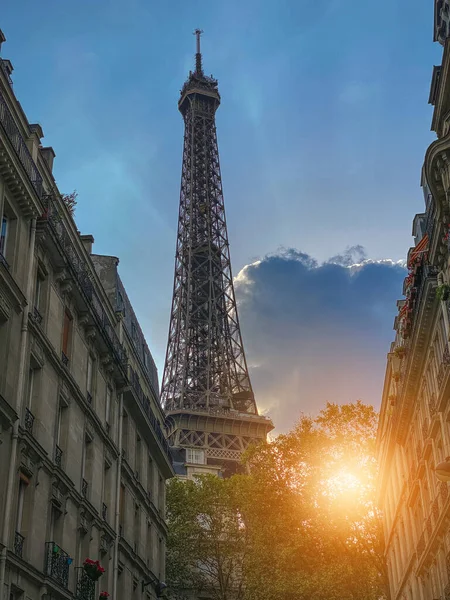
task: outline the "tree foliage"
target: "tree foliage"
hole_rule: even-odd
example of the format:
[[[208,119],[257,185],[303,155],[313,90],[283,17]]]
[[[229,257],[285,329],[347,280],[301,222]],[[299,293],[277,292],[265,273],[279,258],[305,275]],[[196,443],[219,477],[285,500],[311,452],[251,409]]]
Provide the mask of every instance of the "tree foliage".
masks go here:
[[[76,190],[75,190],[70,194],[64,194],[66,193],[61,194],[62,199],[64,203],[67,207],[71,216],[73,217],[75,212],[75,208],[77,204],[77,200],[78,194]]]
[[[210,477],[187,482],[175,480],[170,483],[168,497],[169,514],[168,577],[172,591],[190,588],[212,588],[211,597],[223,600],[378,600],[389,597],[384,559],[381,523],[374,501],[376,466],[374,455],[377,416],[373,408],[359,402],[345,405],[328,404],[315,419],[303,415],[291,432],[277,437],[273,442],[252,446],[243,457],[249,474],[235,476],[227,480]],[[209,571],[206,578],[204,567],[207,563]]]

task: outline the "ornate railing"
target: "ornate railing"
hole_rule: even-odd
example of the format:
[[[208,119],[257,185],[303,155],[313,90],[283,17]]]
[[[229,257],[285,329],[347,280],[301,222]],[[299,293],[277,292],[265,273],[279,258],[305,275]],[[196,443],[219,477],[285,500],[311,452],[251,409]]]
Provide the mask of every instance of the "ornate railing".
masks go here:
[[[34,416],[28,408],[26,408],[25,413],[25,420],[24,422],[26,431],[31,434],[33,433],[33,427],[35,418]]]
[[[86,395],[86,397],[88,404],[92,405],[92,394],[88,391]]]
[[[69,555],[54,542],[48,542],[46,545],[45,574],[51,577],[61,585],[66,588],[68,587],[69,575],[69,568],[72,561]]]
[[[78,600],[94,600],[95,596],[95,582],[89,577],[87,575],[83,567],[78,567],[75,569],[76,573],[76,587],[75,598]]]
[[[102,517],[105,521],[107,518],[107,506],[104,502],[102,505]]]
[[[63,452],[61,448],[57,445],[55,447],[54,460],[55,464],[60,468],[62,467],[62,460]]]
[[[84,497],[87,498],[88,492],[88,482],[83,477],[82,482],[81,490],[83,498]]]
[[[155,432],[157,437],[164,449],[170,461],[172,461],[170,449],[168,442],[158,420],[155,416],[151,407],[150,399],[145,394],[140,384],[139,377],[137,373],[129,366],[129,380],[133,389],[135,392]]]
[[[66,366],[68,366],[69,362],[69,358],[67,356],[63,351],[61,357],[62,363]]]
[[[19,532],[15,532],[14,545],[14,554],[22,559],[23,555],[23,547],[25,538]]]
[[[126,374],[127,354],[116,333],[108,317],[101,301],[94,287],[94,275],[88,263],[80,256],[75,248],[70,235],[66,228],[65,224],[53,195],[45,195],[43,200],[46,210],[42,218],[47,221],[57,240],[63,255],[67,260],[69,269],[77,282],[86,301],[92,310],[96,321],[101,331],[124,375]]]
[[[430,512],[425,522],[425,525],[418,542],[416,550],[419,562],[423,553],[432,536],[433,532],[436,527],[444,509],[449,495],[448,484],[444,482],[441,482],[438,487],[438,491],[432,503],[431,502]]]
[[[42,178],[22,136],[18,128],[1,92],[0,93],[0,124],[12,145],[38,196],[42,197]]]

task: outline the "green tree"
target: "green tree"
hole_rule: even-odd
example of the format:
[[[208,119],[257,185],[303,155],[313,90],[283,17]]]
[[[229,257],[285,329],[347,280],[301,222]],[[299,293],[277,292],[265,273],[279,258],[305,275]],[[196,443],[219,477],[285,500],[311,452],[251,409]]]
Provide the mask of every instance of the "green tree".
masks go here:
[[[233,490],[234,482],[230,479],[223,479],[210,475],[197,477],[194,482],[174,479],[169,482],[167,490],[167,518],[169,525],[169,531],[167,547],[167,579],[172,597],[179,599],[190,598],[193,591],[206,593],[207,597],[219,600],[239,600],[243,598],[242,571],[246,541],[246,532],[240,520]]]
[[[383,553],[383,542],[380,518],[374,503],[376,468],[374,454],[377,418],[373,407],[357,402],[345,405],[328,404],[315,419],[303,415],[292,431],[269,442],[250,447],[243,459],[249,474],[235,476],[227,480],[210,477],[193,482],[172,481],[169,487],[168,499],[169,541],[168,564],[169,583],[175,589],[182,589],[188,581],[191,589],[215,589],[212,599],[267,600],[378,600],[389,597]]]

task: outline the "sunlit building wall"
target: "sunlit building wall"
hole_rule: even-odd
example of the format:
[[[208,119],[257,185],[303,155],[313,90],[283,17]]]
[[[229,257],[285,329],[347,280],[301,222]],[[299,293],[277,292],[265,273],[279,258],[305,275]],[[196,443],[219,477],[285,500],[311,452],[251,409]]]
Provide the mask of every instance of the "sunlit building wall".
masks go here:
[[[135,600],[155,598],[158,582],[164,581],[166,528],[165,519],[165,480],[173,474],[169,449],[163,432],[164,418],[159,402],[156,367],[117,271],[117,258],[92,255],[93,237],[81,235],[52,175],[54,151],[41,145],[42,127],[30,124],[15,96],[11,79],[12,65],[8,60],[0,60],[0,525],[0,600],[68,599],[93,600],[105,589],[113,599],[128,598]],[[100,561],[106,572],[95,586],[89,585],[81,565],[86,557]]]
[[[377,443],[380,470],[377,499],[382,510],[388,572],[392,598],[410,600],[450,599],[450,499],[449,484],[438,479],[434,468],[450,454],[450,354],[449,343],[450,269],[449,265],[450,199],[450,80],[449,76],[450,58],[447,2],[435,2],[435,37],[444,47],[442,65],[434,68],[429,102],[434,106],[432,126],[438,137],[427,150],[422,175],[425,204],[424,212],[414,217],[413,226],[414,247],[410,249],[407,258],[408,273],[403,288],[404,299],[398,302],[398,314],[394,322],[395,337],[388,356]]]

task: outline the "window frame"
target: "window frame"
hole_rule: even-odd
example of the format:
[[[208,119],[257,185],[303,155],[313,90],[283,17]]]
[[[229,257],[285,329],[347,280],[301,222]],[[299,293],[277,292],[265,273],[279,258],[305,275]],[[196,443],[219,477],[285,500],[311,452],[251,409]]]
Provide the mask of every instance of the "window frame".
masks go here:
[[[8,240],[9,218],[3,213],[0,228],[0,254],[6,259],[6,249]]]

